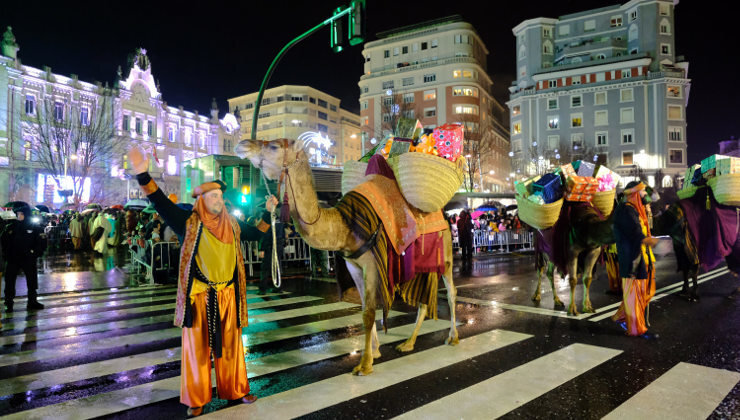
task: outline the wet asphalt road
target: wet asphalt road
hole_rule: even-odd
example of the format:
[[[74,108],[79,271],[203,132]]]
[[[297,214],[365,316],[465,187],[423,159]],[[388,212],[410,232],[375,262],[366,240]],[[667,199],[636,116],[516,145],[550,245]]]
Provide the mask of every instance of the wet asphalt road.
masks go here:
[[[669,386],[680,390],[672,399],[658,401],[657,406],[685,403],[692,407],[711,400],[704,412],[712,418],[740,418],[740,386],[737,381],[716,385],[717,377],[740,372],[740,298],[729,298],[740,282],[721,269],[704,276],[696,303],[678,295],[680,278],[672,254],[659,259],[657,266],[657,293],[650,307],[650,339],[629,337],[608,317],[622,297],[609,294],[605,270],[601,267],[591,287],[591,300],[597,313],[573,317],[554,307],[549,283],[543,279],[541,303],[530,301],[537,282],[531,254],[478,256],[470,271],[461,272],[456,261],[455,279],[459,297],[456,310],[461,345],[447,359],[445,342],[450,322],[439,323],[419,336],[413,353],[401,353],[395,349],[399,337],[381,346],[382,357],[376,360],[376,372],[370,378],[350,377],[355,394],[327,395],[336,380],[345,380],[360,355],[333,348],[361,334],[359,307],[339,303],[334,282],[307,278],[291,270],[282,294],[265,297],[249,296],[251,322],[245,334],[251,391],[272,417],[339,418],[391,418],[406,413],[412,418],[427,418],[424,409],[429,407],[442,418],[460,418],[470,404],[477,417],[597,419],[621,407],[642,409],[632,397],[666,380],[683,365],[704,367],[694,376],[685,376]],[[84,254],[53,255],[40,261],[40,291],[46,310],[25,313],[23,298],[17,300],[16,313],[3,315],[0,356],[0,414],[25,418],[40,417],[185,418],[185,408],[179,402],[179,331],[170,324],[174,305],[174,286],[150,287],[128,273],[125,253],[96,259]],[[397,300],[387,324],[391,332],[414,322],[416,311]],[[520,337],[508,344],[493,348],[469,344],[500,331]],[[276,400],[298,392],[305,397],[306,409],[284,414]],[[593,355],[574,352],[572,358],[552,358],[573,349],[610,353],[601,360],[577,369],[573,366]],[[205,410],[224,416],[241,407],[216,399]],[[556,279],[557,294],[566,305],[570,302],[568,281]],[[382,369],[385,362],[399,379],[372,387],[369,383],[392,374]],[[439,319],[450,320],[444,291],[440,289]],[[295,362],[296,354],[322,353],[310,361]],[[500,412],[472,398],[481,392]],[[703,391],[726,387],[724,394],[706,396]],[[18,278],[18,295],[25,295],[24,279]],[[582,285],[577,286],[576,300],[581,311]],[[513,391],[517,379],[524,384],[520,393]],[[506,392],[494,390],[499,377]],[[426,369],[412,368],[419,358]]]

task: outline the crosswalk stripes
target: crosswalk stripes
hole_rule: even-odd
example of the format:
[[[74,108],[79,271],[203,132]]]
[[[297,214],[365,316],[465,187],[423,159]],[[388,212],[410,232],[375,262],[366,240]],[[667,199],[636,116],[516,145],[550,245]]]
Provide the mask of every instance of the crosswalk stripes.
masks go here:
[[[18,411],[3,418],[86,418],[132,414],[129,410],[149,405],[153,408],[176,402],[180,392],[180,377],[176,376],[181,354],[179,343],[180,329],[169,326],[153,331],[144,331],[137,328],[172,320],[172,315],[147,315],[162,304],[143,301],[140,307],[109,311],[134,318],[115,321],[92,312],[69,316],[63,312],[27,322],[44,321],[43,330],[21,335],[13,328],[3,330],[14,335],[0,335],[0,345],[36,342],[34,349],[0,356],[0,372],[15,372],[11,366],[18,363],[37,363],[33,369],[19,371],[0,381],[0,412]],[[249,294],[250,324],[242,336],[245,347],[258,349],[248,356],[247,369],[250,380],[271,376],[290,369],[312,369],[314,364],[358,361],[363,342],[359,305],[343,302],[327,302],[321,297],[280,295],[257,299]],[[418,383],[421,377],[443,376],[441,371],[486,354],[500,351],[509,346],[526,344],[534,335],[499,329],[462,336],[459,346],[444,346],[439,333],[419,351],[395,355],[386,361],[381,357],[375,361],[374,374],[367,377],[354,377],[346,371],[322,380],[300,382],[300,386],[287,384],[262,396],[257,404],[231,406],[209,414],[213,418],[240,418],[245,417],[290,418],[308,415],[320,416],[355,398],[377,398],[377,393],[391,386]],[[478,376],[480,382],[441,394],[437,399],[418,402],[399,418],[492,418],[506,414],[583,375],[608,361],[620,359],[621,350],[581,343],[574,343],[560,349],[542,349],[516,366],[506,366],[493,377]],[[705,418],[717,407],[740,380],[740,373],[680,363],[625,401],[611,401],[608,418]],[[378,334],[381,346],[402,342],[413,329],[413,317],[392,310],[387,317],[395,320],[387,332]],[[82,352],[103,355],[81,364],[44,367],[47,361],[68,358]],[[419,337],[448,330],[449,320],[425,320]],[[108,383],[81,397],[72,390],[76,384],[93,384]],[[94,317],[90,326],[64,328],[69,318]],[[106,353],[123,343],[143,349],[130,353]],[[142,372],[151,377],[143,381],[129,382],[121,379]],[[80,339],[55,349],[54,340],[76,336]],[[110,330],[131,329],[122,335],[106,336]],[[171,347],[150,347],[147,351],[146,344],[161,342]],[[12,407],[10,402],[29,401],[28,405]],[[154,372],[166,366],[166,375],[158,376]],[[310,342],[321,337],[316,345],[298,344]],[[35,405],[31,396],[41,396]],[[147,299],[137,293],[134,299]],[[64,305],[75,305],[73,300]]]
[[[678,418],[695,419],[701,419],[708,418],[725,397],[736,385],[740,380],[740,373],[685,363],[679,363],[603,418],[608,420],[625,419],[674,419]]]
[[[448,407],[454,407],[454,417],[465,419],[495,418],[505,414],[620,354],[623,351],[576,343],[519,366],[465,389],[449,395],[397,417],[399,419],[447,419],[452,414]]]

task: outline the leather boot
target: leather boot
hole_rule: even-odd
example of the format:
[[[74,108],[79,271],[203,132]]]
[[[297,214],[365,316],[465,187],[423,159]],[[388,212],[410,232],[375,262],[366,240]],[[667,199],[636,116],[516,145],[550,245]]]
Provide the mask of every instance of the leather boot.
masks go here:
[[[44,309],[44,305],[40,303],[36,300],[31,301],[30,299],[27,305],[27,306],[28,311],[29,310],[40,310]]]
[[[9,313],[13,312],[13,301],[11,300],[6,300],[5,303],[6,308],[6,312]]]

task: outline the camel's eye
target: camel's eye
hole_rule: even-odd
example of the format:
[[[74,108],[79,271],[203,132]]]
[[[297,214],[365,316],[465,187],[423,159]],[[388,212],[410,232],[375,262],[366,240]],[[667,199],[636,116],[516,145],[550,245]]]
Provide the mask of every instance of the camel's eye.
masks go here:
[[[269,147],[271,151],[277,151],[279,148],[279,146],[274,144],[270,144]]]

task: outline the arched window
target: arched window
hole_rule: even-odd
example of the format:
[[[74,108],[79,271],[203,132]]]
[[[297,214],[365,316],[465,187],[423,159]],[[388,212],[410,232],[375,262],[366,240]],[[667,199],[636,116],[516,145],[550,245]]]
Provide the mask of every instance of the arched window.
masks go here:
[[[543,54],[552,54],[553,52],[553,48],[552,43],[548,40],[543,43]]]
[[[636,24],[631,24],[629,29],[628,36],[628,41],[633,41],[637,40],[638,36],[638,28]]]
[[[665,188],[669,188],[673,187],[673,178],[669,175],[665,175],[662,180],[662,187]]]
[[[660,28],[660,34],[663,35],[670,35],[671,33],[671,25],[668,19],[665,18],[661,20],[659,28]]]

